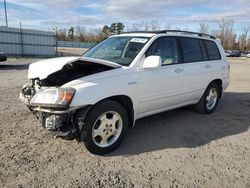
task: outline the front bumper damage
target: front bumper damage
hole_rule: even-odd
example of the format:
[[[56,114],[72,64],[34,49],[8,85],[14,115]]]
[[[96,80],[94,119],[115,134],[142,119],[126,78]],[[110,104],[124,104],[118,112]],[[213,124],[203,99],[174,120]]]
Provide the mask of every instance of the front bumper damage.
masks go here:
[[[30,100],[32,97],[24,95],[22,91],[19,96],[19,99],[26,104],[28,108],[32,111],[35,116],[39,121],[42,125],[44,127],[54,136],[57,138],[58,137],[69,140],[78,139],[80,139],[80,135],[84,122],[85,117],[90,108],[90,106],[85,106],[73,107],[66,109],[44,108],[38,107],[34,107],[30,106]]]
[[[44,127],[48,130],[55,136],[57,137],[61,137],[70,140],[76,138],[80,137],[79,136],[80,131],[78,126],[72,121],[74,113],[70,112],[64,113],[60,113],[58,114],[53,112],[48,109],[47,108],[45,113],[43,109],[39,109],[39,110],[35,108],[36,109],[32,109],[33,112],[42,125]]]
[[[121,68],[121,65],[112,62],[90,58],[82,57],[62,57],[39,61],[29,65],[28,75],[29,83],[25,84],[23,87],[19,97],[35,115],[39,120],[43,126],[58,136],[64,137],[70,139],[78,137],[81,131],[81,127],[83,126],[84,122],[83,118],[85,113],[89,108],[90,105],[77,107],[69,107],[70,101],[73,97],[67,101],[67,105],[65,105],[66,109],[59,109],[58,106],[64,108],[64,103],[59,105],[57,104],[44,104],[41,105],[42,102],[36,104],[34,103],[30,103],[35,94],[42,90],[59,88],[67,83],[77,79],[103,72],[112,70],[117,68]],[[73,94],[69,90],[68,94]],[[65,87],[60,89],[66,89]],[[69,95],[66,96],[70,98]]]

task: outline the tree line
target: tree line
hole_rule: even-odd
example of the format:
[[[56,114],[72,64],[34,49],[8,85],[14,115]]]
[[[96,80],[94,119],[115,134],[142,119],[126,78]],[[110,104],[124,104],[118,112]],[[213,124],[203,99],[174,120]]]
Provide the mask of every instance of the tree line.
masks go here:
[[[118,23],[112,23],[110,26],[106,25],[101,29],[87,29],[85,26],[81,26],[71,27],[68,29],[64,28],[57,31],[57,38],[58,40],[69,41],[76,41],[85,42],[96,43],[103,40],[104,39],[111,35],[121,33],[124,29],[125,25],[122,23],[120,22],[116,22]]]
[[[122,22],[116,22],[109,25],[105,25],[100,29],[89,29],[85,26],[81,26],[71,27],[67,29],[65,28],[58,30],[57,35],[58,40],[71,41],[76,41],[85,42],[96,43],[106,38],[111,35],[118,34],[125,31],[127,32],[132,31],[155,31],[163,29],[186,30],[186,28],[172,28],[170,24],[163,24],[156,21],[152,21],[150,22],[146,22],[130,24],[125,26]],[[236,34],[234,27],[234,20],[230,19],[220,18],[222,19],[212,24],[215,26],[212,28],[210,28],[210,25],[204,22],[200,23],[197,29],[198,32],[209,34],[213,35],[220,39],[223,46],[225,50],[233,50],[246,51],[250,51],[250,23],[242,27],[240,33]]]
[[[207,33],[213,35],[221,40],[221,42],[225,50],[230,50],[249,51],[250,49],[250,23],[242,27],[240,33],[237,35],[234,30],[234,20],[230,19],[231,20],[222,18],[221,20],[216,22],[217,27],[213,29],[209,28],[208,24],[204,23],[200,23],[200,25],[199,32],[203,33]]]

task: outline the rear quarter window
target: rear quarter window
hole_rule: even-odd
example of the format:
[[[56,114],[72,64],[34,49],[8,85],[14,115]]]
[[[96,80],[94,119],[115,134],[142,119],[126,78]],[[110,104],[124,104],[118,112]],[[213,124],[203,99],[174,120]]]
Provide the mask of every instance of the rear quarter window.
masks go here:
[[[217,46],[215,42],[206,40],[204,41],[207,51],[209,60],[219,60],[221,59],[221,55]]]

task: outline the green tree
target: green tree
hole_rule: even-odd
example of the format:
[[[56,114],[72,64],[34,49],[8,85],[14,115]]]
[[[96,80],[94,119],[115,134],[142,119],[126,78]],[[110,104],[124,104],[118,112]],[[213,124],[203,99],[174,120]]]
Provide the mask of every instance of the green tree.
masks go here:
[[[110,32],[115,34],[119,34],[123,31],[124,27],[125,27],[123,23],[119,22],[115,23],[112,23],[109,29],[110,29]]]
[[[74,27],[71,27],[68,31],[68,36],[72,41],[74,38]]]
[[[107,37],[110,35],[110,28],[106,25],[105,25],[102,30],[102,32],[106,38]]]

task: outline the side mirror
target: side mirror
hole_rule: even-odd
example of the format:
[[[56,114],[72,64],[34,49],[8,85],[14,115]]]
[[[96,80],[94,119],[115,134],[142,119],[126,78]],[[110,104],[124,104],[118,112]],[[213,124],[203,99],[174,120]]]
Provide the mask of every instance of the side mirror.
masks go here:
[[[161,67],[162,61],[160,56],[148,56],[144,61],[142,67],[144,69],[151,69]]]

